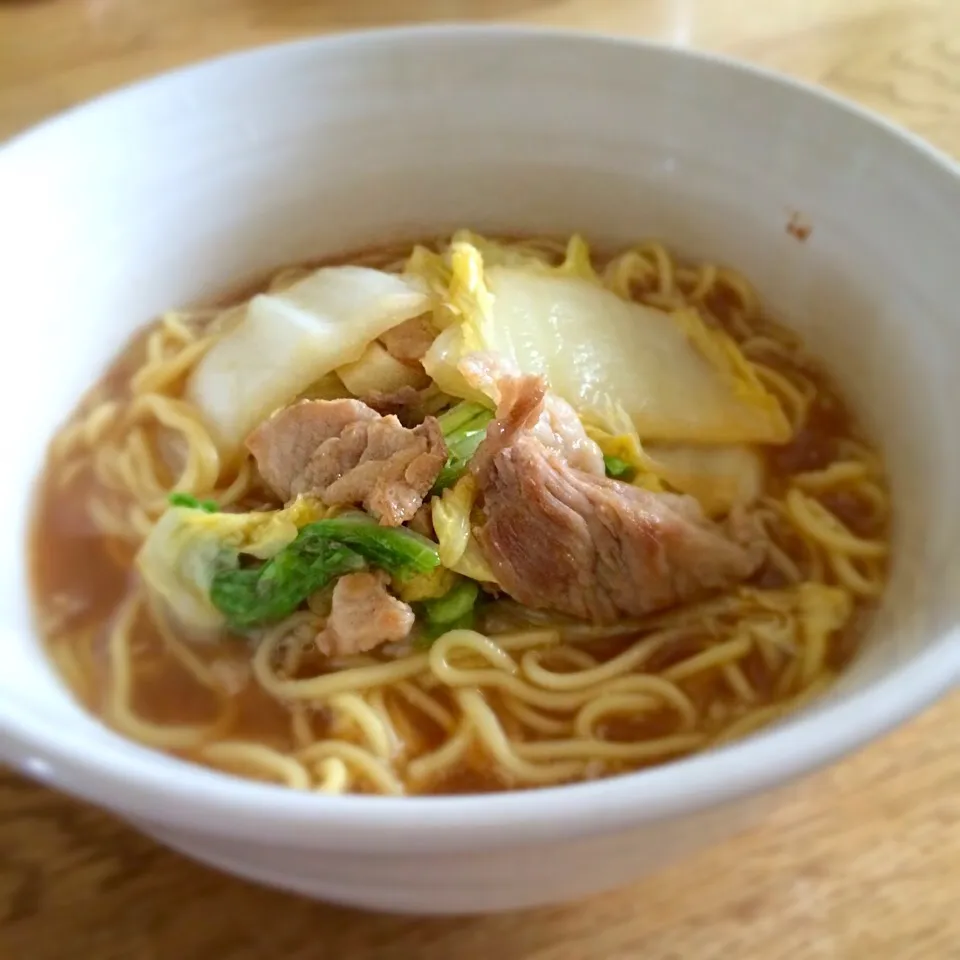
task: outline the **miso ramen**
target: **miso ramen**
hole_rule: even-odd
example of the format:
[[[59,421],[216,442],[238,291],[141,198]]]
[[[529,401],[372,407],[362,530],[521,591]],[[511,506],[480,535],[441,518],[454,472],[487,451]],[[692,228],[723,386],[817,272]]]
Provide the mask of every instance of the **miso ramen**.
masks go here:
[[[883,466],[830,380],[794,335],[767,317],[745,278],[715,263],[683,263],[654,241],[602,258],[583,240],[493,240],[462,230],[451,238],[280,271],[251,295],[221,307],[170,311],[137,335],[52,441],[41,491],[30,558],[39,621],[51,658],[78,700],[116,730],[144,744],[231,773],[321,793],[438,794],[529,788],[615,775],[671,760],[745,736],[815,698],[847,663],[885,582],[890,508]]]

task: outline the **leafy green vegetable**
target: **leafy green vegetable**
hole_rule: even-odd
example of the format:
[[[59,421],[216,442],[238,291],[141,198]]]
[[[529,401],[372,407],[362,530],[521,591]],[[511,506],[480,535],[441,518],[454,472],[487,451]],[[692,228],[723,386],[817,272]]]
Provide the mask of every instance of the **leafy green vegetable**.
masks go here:
[[[339,576],[362,569],[365,565],[363,558],[346,546],[323,538],[304,536],[305,527],[294,542],[257,568],[225,570],[214,575],[210,593],[211,603],[225,615],[231,627],[240,630],[280,620],[292,613],[306,598]]]
[[[615,456],[611,456],[605,455],[603,458],[606,472],[608,477],[629,481],[635,473],[633,466],[627,462]]]
[[[442,625],[453,623],[472,613],[479,594],[479,587],[474,581],[463,579],[442,597],[430,600],[424,601],[423,605],[426,618],[430,623]]]
[[[493,411],[479,403],[461,402],[452,407],[438,418],[449,453],[447,462],[438,476],[433,488],[433,493],[437,494],[453,484],[464,472],[468,463],[484,438],[487,426],[493,417]]]
[[[219,506],[214,500],[200,500],[190,494],[179,492],[173,492],[168,497],[168,501],[171,506],[183,507],[201,510],[207,513],[215,513],[219,511]]]
[[[453,629],[471,629],[474,625],[475,606],[480,596],[479,586],[473,581],[465,579],[460,581],[442,597],[424,601],[421,605],[424,621],[419,637],[419,646],[428,646],[441,635]]]
[[[392,576],[391,589],[397,598],[409,604],[440,597],[447,593],[456,583],[458,578],[454,572],[441,565],[426,573],[405,573]]]
[[[463,401],[452,406],[437,418],[446,439],[450,442],[461,431],[469,426],[476,417],[482,414],[487,414],[487,421],[492,416],[491,411],[484,405],[477,403]]]
[[[306,540],[332,540],[348,546],[370,563],[393,574],[412,573],[426,573],[440,565],[438,547],[436,543],[410,530],[400,527],[384,527],[365,514],[352,511],[339,516],[314,522],[301,529],[301,536]]]
[[[368,563],[394,574],[429,572],[440,565],[438,547],[431,541],[407,529],[383,527],[362,513],[355,512],[310,523],[301,528],[295,540],[258,567],[220,570],[212,579],[210,601],[227,619],[231,627],[240,630],[279,620],[291,613],[309,596],[341,575],[363,569]]]
[[[158,519],[137,554],[136,565],[145,586],[156,600],[160,600],[185,630],[195,637],[215,638],[227,625],[225,616],[210,600],[212,580],[218,573],[241,568],[241,557],[262,561],[269,559],[296,540],[300,528],[325,516],[328,509],[310,498],[300,497],[282,510],[237,513],[218,511],[213,504],[204,504],[181,494],[172,496],[173,504]]]

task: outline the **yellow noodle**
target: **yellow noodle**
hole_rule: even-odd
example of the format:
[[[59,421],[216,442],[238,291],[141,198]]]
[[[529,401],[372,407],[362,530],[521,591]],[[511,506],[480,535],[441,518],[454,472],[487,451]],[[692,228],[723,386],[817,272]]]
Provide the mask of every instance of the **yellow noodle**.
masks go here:
[[[678,293],[665,294],[658,292],[650,292],[642,295],[642,302],[646,305],[670,313],[682,310],[687,307],[687,303],[684,297]]]
[[[519,745],[512,744],[506,736],[498,719],[479,692],[472,690],[459,690],[456,695],[463,712],[470,720],[478,738],[490,755],[508,776],[532,784],[544,784],[565,781],[577,776],[582,771],[582,764],[578,762],[539,764],[529,762],[518,755]]]
[[[502,697],[503,708],[511,714],[525,727],[529,730],[547,736],[556,736],[569,731],[570,725],[568,721],[545,715],[514,696],[506,695]]]
[[[452,733],[456,726],[456,721],[452,714],[434,698],[410,682],[403,681],[395,685],[396,693],[402,697],[413,707],[428,717],[443,730],[448,733]]]
[[[159,393],[168,389],[177,381],[182,379],[216,341],[216,337],[207,337],[187,345],[168,358],[159,358],[140,368],[130,379],[131,391],[135,394]]]
[[[760,728],[771,724],[798,710],[823,693],[833,681],[832,675],[826,673],[799,694],[788,700],[751,711],[729,725],[713,739],[713,745],[721,745],[746,736]]]
[[[560,761],[574,759],[628,760],[636,762],[689,752],[705,744],[704,734],[690,733],[652,739],[634,743],[609,741],[594,739],[577,739],[515,744],[515,751],[518,758],[524,761]]]
[[[329,795],[339,795],[347,792],[350,785],[349,769],[344,761],[338,757],[332,756],[320,761],[316,766],[318,781],[315,788],[316,792]]]
[[[796,656],[797,650],[789,625],[772,621],[764,623],[757,622],[747,625],[747,630],[754,640],[756,648],[760,653],[768,670],[774,671],[780,668],[785,657]]]
[[[328,740],[315,743],[296,754],[301,763],[310,764],[330,758],[340,759],[348,769],[353,770],[381,792],[392,795],[402,795],[405,791],[402,783],[388,766],[365,749],[349,742],[337,740]]]
[[[597,660],[585,650],[578,647],[568,646],[561,646],[545,651],[531,651],[523,656],[547,655],[552,663],[567,664],[580,671],[592,669],[597,666]]]
[[[757,698],[756,693],[751,686],[737,663],[729,662],[722,665],[723,675],[727,683],[736,696],[748,703],[754,702]]]
[[[96,404],[91,409],[69,424],[55,437],[50,446],[50,455],[54,458],[64,457],[76,453],[76,448],[80,448],[84,453],[99,443],[107,432],[113,428],[121,412],[121,408],[117,400],[108,400]]]
[[[743,309],[733,307],[727,308],[721,324],[718,318],[718,325],[724,328],[737,343],[742,343],[750,338],[753,332],[751,322],[744,314]]]
[[[613,715],[647,715],[657,710],[662,705],[658,699],[644,694],[616,694],[602,693],[595,699],[590,701],[580,709],[575,718],[573,728],[578,739],[593,739],[596,725],[602,717]]]
[[[861,502],[865,502],[870,508],[872,512],[871,522],[876,526],[882,526],[889,518],[890,508],[889,494],[874,480],[863,480],[856,487],[856,495]]]
[[[108,646],[111,675],[107,711],[112,723],[123,732],[141,742],[171,750],[191,748],[213,739],[223,732],[233,717],[229,700],[223,704],[218,717],[211,723],[204,725],[154,723],[139,716],[133,709],[130,702],[132,690],[132,672],[129,654],[129,644],[132,627],[141,607],[141,597],[135,593],[123,603],[110,632]]]
[[[781,524],[790,528],[794,535],[800,539],[807,554],[808,567],[803,571],[790,557],[793,568],[797,571],[797,577],[789,577],[797,582],[807,580],[820,581],[824,579],[825,566],[823,557],[824,547],[802,527],[796,524],[790,513],[782,503],[764,497],[762,504],[761,519],[770,538],[773,549],[768,544],[768,553],[776,557],[776,551],[783,552],[776,541],[782,539]]]
[[[855,461],[836,461],[823,469],[798,473],[792,477],[792,484],[806,492],[821,493],[844,486],[855,484],[859,487],[860,483],[870,475],[866,463]]]
[[[841,460],[856,460],[864,463],[870,475],[876,477],[882,476],[884,472],[878,453],[859,440],[848,436],[844,436],[837,439],[837,458]]]
[[[270,666],[271,651],[266,641],[261,641],[253,658],[254,673],[265,690],[282,700],[300,700],[325,701],[336,694],[367,689],[371,687],[392,685],[423,672],[427,662],[426,656],[421,654],[402,660],[326,674],[311,678],[288,680],[279,679]]]
[[[830,561],[831,566],[839,582],[852,593],[858,596],[868,598],[878,597],[882,593],[884,585],[884,578],[881,568],[866,566],[869,561],[865,562],[860,558],[834,554],[830,554]]]
[[[604,273],[604,284],[615,293],[624,298],[629,298],[633,292],[635,286],[645,285],[649,278],[655,277],[655,269],[638,251],[629,251],[611,261]]]
[[[98,482],[112,492],[122,494],[126,492],[129,496],[136,498],[138,493],[137,488],[130,488],[125,482],[124,475],[119,472],[119,448],[113,444],[105,442],[91,448],[90,453],[92,470]]]
[[[711,263],[701,264],[696,273],[695,282],[688,294],[689,300],[698,301],[702,300],[715,285],[717,277],[717,266]]]
[[[200,748],[198,754],[200,758],[214,765],[240,769],[266,779],[274,779],[294,789],[307,790],[311,784],[311,778],[305,766],[292,757],[256,742],[225,741],[217,743],[208,744]]]
[[[815,394],[807,395],[803,392],[784,375],[772,368],[754,361],[753,366],[761,383],[773,393],[787,409],[787,417],[795,434],[801,429],[806,421],[810,405]]]
[[[200,318],[196,312],[188,311],[166,311],[160,318],[159,323],[149,338],[147,354],[152,358],[162,355],[169,347],[185,346],[195,341],[198,337],[200,326],[199,322]]]
[[[661,676],[664,680],[670,681],[675,683],[688,678],[693,675],[716,667],[723,667],[747,654],[752,646],[750,638],[746,637],[739,637],[723,643],[713,646],[697,654],[679,662],[662,671]]]
[[[80,476],[88,471],[89,465],[87,461],[79,457],[71,461],[65,462],[61,468],[55,482],[57,489],[61,492],[67,488]]]
[[[82,704],[94,708],[94,691],[92,678],[82,667],[75,652],[71,647],[68,639],[49,645],[48,652],[58,671],[77,700]]]
[[[383,758],[389,758],[393,751],[392,739],[382,719],[375,710],[356,693],[341,693],[330,698],[329,705],[336,715],[348,718],[355,724],[362,734],[366,745],[374,755]]]
[[[722,285],[734,294],[739,300],[745,319],[752,321],[758,317],[760,310],[758,298],[752,286],[744,276],[728,268],[720,267],[717,271],[716,281],[718,286]]]
[[[222,507],[232,506],[249,493],[254,477],[254,469],[252,460],[248,458],[241,462],[236,476],[229,485],[221,490],[216,490],[211,497]]]
[[[475,655],[492,666],[509,674],[516,674],[518,667],[506,651],[495,641],[471,630],[452,630],[437,639],[430,649],[429,662],[433,673],[452,686],[462,685],[464,674],[470,672],[458,667],[453,666],[450,661],[454,654],[467,652]],[[503,638],[498,638],[502,644]]]
[[[644,663],[664,645],[682,635],[683,630],[672,632],[664,632],[637,642],[626,651],[616,657],[597,666],[568,673],[556,673],[545,669],[539,664],[540,655],[538,651],[528,651],[521,659],[521,669],[528,679],[545,689],[564,691],[581,689],[628,673]]]
[[[424,728],[423,715],[393,689],[379,688],[368,694],[368,699],[373,709],[382,714],[392,745],[391,760],[396,768],[433,746],[436,740]]]
[[[788,582],[798,583],[804,580],[804,576],[795,562],[772,540],[766,544],[767,558],[779,571]]]
[[[489,640],[503,650],[513,653],[532,648],[554,646],[560,643],[560,631],[552,629],[537,629],[513,632],[499,635]],[[489,638],[478,635],[485,640]],[[449,633],[457,633],[460,631],[452,631]]]
[[[153,509],[158,511],[165,508],[169,492],[166,485],[158,476],[156,463],[143,429],[136,426],[128,436],[127,441],[117,454],[117,470],[125,479],[130,488],[138,490],[138,498],[141,503],[149,503]]]
[[[828,510],[818,502],[807,496],[794,487],[786,495],[786,507],[795,524],[806,534],[834,552],[856,557],[873,558],[885,556],[887,551],[886,544],[879,541],[863,539],[854,535]]]
[[[777,680],[775,691],[777,698],[781,699],[786,697],[796,690],[800,682],[801,664],[799,659],[795,659],[787,664]]]
[[[177,660],[198,683],[215,691],[220,691],[223,686],[209,665],[204,662],[177,634],[160,604],[148,596],[146,602],[151,614],[152,622],[160,635],[168,652]]]
[[[645,257],[654,264],[658,283],[658,294],[662,297],[671,297],[675,291],[675,274],[673,260],[662,244],[655,242],[649,242],[642,245],[639,249],[640,254]]]
[[[491,687],[532,706],[547,710],[573,710],[596,695],[596,687],[581,683],[568,690],[552,690],[530,684],[516,676],[517,665],[489,639],[468,631],[453,631],[436,642],[430,653],[430,664],[433,674],[445,684],[458,688],[476,688]],[[641,691],[654,693],[688,720],[695,714],[692,705],[686,696],[674,685],[655,675],[625,675],[610,680],[610,689],[621,691]],[[489,654],[495,664],[493,669],[464,669],[452,666],[447,659],[447,653],[456,646],[465,647]]]
[[[187,457],[181,475],[173,485],[173,489],[201,495],[215,486],[220,470],[219,452],[193,408],[185,402],[156,394],[145,394],[135,398],[131,405],[131,417],[151,417],[164,426],[182,433],[187,440]]]
[[[390,756],[397,756],[405,751],[405,738],[398,733],[395,722],[394,712],[387,703],[386,692],[385,688],[378,688],[369,692],[366,697],[367,704],[381,723],[388,745]],[[402,711],[396,710],[398,716]]]
[[[407,765],[406,772],[407,777],[416,782],[435,780],[444,774],[454,771],[462,762],[474,741],[474,728],[468,723],[464,723],[440,747],[431,752],[422,754]]]
[[[90,519],[104,536],[116,537],[123,540],[133,540],[139,542],[142,538],[126,518],[117,514],[108,503],[98,497],[91,497],[87,503],[87,512]]]
[[[290,709],[291,727],[292,738],[298,749],[305,748],[315,741],[315,737],[308,708],[302,704],[298,703],[292,705]]]

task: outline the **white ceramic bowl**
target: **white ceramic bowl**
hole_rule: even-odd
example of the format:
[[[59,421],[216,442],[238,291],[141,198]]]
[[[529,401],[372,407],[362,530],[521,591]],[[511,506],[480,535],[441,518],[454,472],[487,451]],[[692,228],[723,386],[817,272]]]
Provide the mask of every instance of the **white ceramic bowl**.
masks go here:
[[[0,749],[25,773],[106,807],[172,846],[225,870],[332,901],[422,913],[487,911],[563,900],[624,883],[748,821],[770,790],[847,753],[919,712],[960,677],[960,505],[958,253],[960,249],[960,176],[955,165],[912,136],[819,91],[723,59],[638,43],[534,30],[439,27],[329,37],[227,57],[125,89],[43,125],[0,149],[0,302],[7,331],[0,405],[6,411],[0,493],[6,532],[0,544]],[[455,799],[322,798],[243,781],[178,762],[115,736],[74,704],[42,655],[31,628],[24,553],[32,486],[50,434],[132,330],[166,307],[199,300],[282,263],[465,226],[491,231],[566,234],[577,229],[610,244],[659,236],[688,256],[716,258],[748,273],[774,312],[795,326],[831,366],[887,454],[896,504],[895,563],[882,615],[859,658],[833,693],[799,717],[737,745],[632,776],[558,789]],[[814,230],[803,244],[784,229],[795,210]]]

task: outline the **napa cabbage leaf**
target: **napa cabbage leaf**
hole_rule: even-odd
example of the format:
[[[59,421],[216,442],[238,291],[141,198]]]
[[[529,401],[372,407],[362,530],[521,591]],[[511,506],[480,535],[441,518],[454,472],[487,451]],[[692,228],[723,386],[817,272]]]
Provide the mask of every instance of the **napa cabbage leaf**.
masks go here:
[[[422,281],[410,276],[400,276],[365,267],[343,266],[320,269],[280,291],[257,295],[247,303],[238,322],[222,335],[200,360],[185,384],[184,398],[196,407],[225,464],[236,459],[248,434],[258,423],[335,369],[360,360],[371,341],[399,323],[429,311],[432,301]]]
[[[431,501],[432,519],[439,547],[439,556],[441,564],[448,569],[474,580],[496,584],[496,578],[485,558],[472,532],[472,514],[477,495],[476,481],[471,474],[465,474],[452,486]]]
[[[606,415],[614,433],[591,424],[586,427],[586,433],[602,450],[608,475],[656,492],[669,490],[695,497],[709,516],[722,516],[735,506],[749,504],[761,495],[765,477],[764,461],[756,448],[749,445],[729,445],[642,443],[622,411],[611,411]]]
[[[790,439],[791,427],[776,398],[768,392],[734,341],[722,331],[708,327],[695,311],[667,313],[622,298],[599,283],[590,263],[588,249],[580,239],[561,265],[552,267],[538,258],[500,255],[489,241],[477,245],[460,238],[444,255],[436,254],[444,265],[433,277],[449,321],[423,359],[423,366],[446,394],[490,405],[492,387],[465,374],[471,356],[481,351],[502,357],[506,367],[545,377],[552,391],[568,402],[581,417],[603,423],[604,412],[614,408],[625,410],[641,440],[714,444],[781,443]]]
[[[179,623],[193,635],[202,636],[219,633],[226,625],[224,614],[211,602],[210,593],[215,576],[222,571],[237,569],[241,553],[262,561],[271,558],[296,539],[300,528],[327,515],[327,507],[309,498],[299,498],[284,510],[241,513],[229,513],[211,510],[212,504],[197,501],[195,505],[179,494],[173,494],[171,505],[159,518],[141,547],[136,560],[137,567],[147,589],[154,598],[162,602]]]

